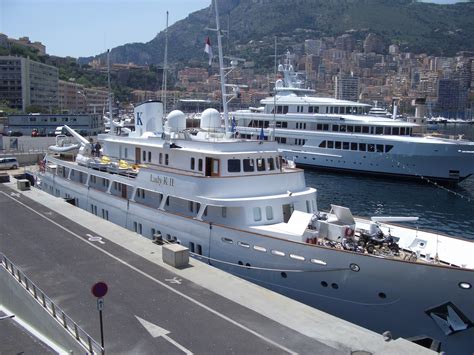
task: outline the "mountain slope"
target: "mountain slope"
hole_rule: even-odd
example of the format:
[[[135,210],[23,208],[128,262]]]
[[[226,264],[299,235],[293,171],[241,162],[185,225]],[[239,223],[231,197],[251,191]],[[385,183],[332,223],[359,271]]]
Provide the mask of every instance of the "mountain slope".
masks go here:
[[[453,56],[459,50],[474,50],[474,26],[472,26],[474,15],[474,2],[445,5],[422,3],[411,0],[237,0],[220,0],[221,27],[225,29],[230,26],[229,48],[233,48],[239,43],[239,51],[234,51],[235,55],[247,57],[258,55],[254,46],[249,45],[250,41],[259,41],[260,51],[272,53],[274,36],[278,37],[280,43],[297,45],[303,43],[305,39],[315,39],[327,36],[338,36],[349,30],[359,39],[363,39],[369,31],[381,35],[387,44],[400,42],[402,50],[433,55]],[[206,64],[206,57],[203,51],[205,36],[210,35],[212,44],[216,43],[215,34],[204,28],[215,27],[215,16],[210,7],[193,13],[169,27],[168,35],[169,41],[168,54],[169,62],[187,64],[195,61],[202,65]],[[163,63],[164,41],[164,32],[160,32],[151,42],[126,44],[112,49],[111,57],[114,62],[122,63],[133,62],[140,64],[159,64]],[[92,58],[81,58],[81,62],[86,62]]]

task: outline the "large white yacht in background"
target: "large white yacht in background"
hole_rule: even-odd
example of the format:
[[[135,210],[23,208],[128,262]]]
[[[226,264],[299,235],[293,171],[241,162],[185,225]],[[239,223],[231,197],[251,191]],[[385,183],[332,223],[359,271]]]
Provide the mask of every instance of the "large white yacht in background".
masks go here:
[[[286,158],[294,161],[297,165],[315,167],[333,170],[396,176],[407,178],[425,178],[438,181],[459,182],[474,173],[474,143],[457,137],[443,137],[431,135],[423,135],[419,124],[386,117],[369,115],[370,106],[362,103],[314,96],[314,91],[302,88],[302,83],[290,62],[290,55],[288,52],[285,64],[279,66],[279,70],[284,76],[275,82],[275,95],[261,100],[262,107],[233,112],[237,132],[243,137],[254,138],[261,136],[273,137],[280,143],[279,149]]]
[[[333,205],[330,212],[318,212],[315,189],[306,186],[304,171],[284,164],[275,141],[259,141],[233,138],[226,115],[223,130],[220,115],[214,108],[203,111],[199,128],[186,128],[185,115],[179,111],[169,112],[166,124],[163,119],[163,106],[161,102],[148,102],[135,107],[135,130],[124,134],[114,128],[98,137],[102,147],[99,156],[91,143],[71,129],[66,127],[80,146],[76,160],[62,157],[69,145],[52,146],[38,175],[39,186],[48,193],[66,199],[80,208],[151,239],[182,244],[198,259],[267,288],[380,333],[389,330],[394,338],[405,337],[436,350],[443,350],[451,354],[464,354],[474,352],[474,303],[474,242],[385,223],[417,219],[396,217],[354,218],[348,208]],[[224,109],[226,101],[224,77],[221,64],[221,74]],[[77,144],[70,144],[71,149],[77,149]]]

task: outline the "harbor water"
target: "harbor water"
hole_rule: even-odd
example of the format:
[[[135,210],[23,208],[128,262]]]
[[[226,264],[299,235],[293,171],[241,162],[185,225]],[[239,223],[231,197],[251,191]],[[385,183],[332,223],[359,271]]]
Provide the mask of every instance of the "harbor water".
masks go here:
[[[342,174],[327,172],[311,169],[305,169],[306,180],[308,185],[317,189],[318,199],[318,208],[322,210],[329,210],[331,204],[349,207],[354,215],[363,217],[378,216],[418,216],[420,221],[407,223],[407,226],[439,232],[443,234],[470,239],[474,239],[474,175],[455,186],[441,186],[420,181],[411,181],[376,177],[361,176],[354,174]],[[445,134],[462,135],[467,139],[474,140],[474,125],[439,125],[437,132]]]

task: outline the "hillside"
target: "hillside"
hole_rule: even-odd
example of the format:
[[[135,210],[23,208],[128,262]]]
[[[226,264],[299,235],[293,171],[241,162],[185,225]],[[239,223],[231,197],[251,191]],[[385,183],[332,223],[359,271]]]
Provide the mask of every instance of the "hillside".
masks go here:
[[[474,2],[445,5],[439,5],[407,0],[225,0],[220,0],[221,28],[229,28],[229,47],[234,54],[249,59],[257,60],[259,65],[270,65],[271,61],[260,57],[273,53],[274,36],[279,37],[279,43],[287,47],[293,45],[299,49],[304,40],[340,35],[350,30],[358,39],[363,39],[367,33],[372,32],[381,35],[387,44],[399,42],[402,50],[433,55],[452,56],[460,50],[474,50],[474,26],[472,26],[474,15]],[[208,27],[215,27],[215,17],[210,7],[193,13],[169,27],[169,37],[168,58],[170,63],[205,65],[206,59],[203,50],[205,37],[210,34],[212,42],[216,43],[215,34],[204,29]],[[146,43],[132,43],[114,48],[111,52],[112,61],[117,63],[162,64],[164,47],[164,32],[160,32],[155,38]],[[85,63],[93,58],[80,58],[80,63]],[[233,50],[238,45],[239,51]],[[258,46],[250,44],[258,42]]]

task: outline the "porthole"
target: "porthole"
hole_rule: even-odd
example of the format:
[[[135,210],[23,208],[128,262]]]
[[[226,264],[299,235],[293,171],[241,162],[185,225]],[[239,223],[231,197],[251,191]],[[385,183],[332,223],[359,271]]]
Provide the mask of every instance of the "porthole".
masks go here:
[[[387,297],[385,293],[381,292],[377,295],[382,299],[385,299]]]
[[[333,289],[338,289],[339,287],[337,283],[332,283],[331,286]]]
[[[274,255],[281,256],[285,256],[285,253],[277,250],[273,250],[270,252]]]
[[[253,249],[260,252],[266,252],[267,250],[266,248],[259,246],[255,245],[254,244]]]
[[[287,273],[285,272],[281,272],[281,277],[283,278],[287,278]]]
[[[248,263],[247,263],[244,265],[248,268],[249,268],[252,266]]]
[[[324,265],[324,266],[328,264],[324,261],[319,259],[311,259],[310,262],[315,264]]]
[[[296,260],[305,261],[305,258],[302,256],[294,254],[290,254],[289,257]]]
[[[223,242],[231,244],[233,243],[233,240],[229,238],[223,237],[222,240]]]
[[[466,289],[471,289],[472,285],[470,283],[466,282],[460,282],[459,285],[460,288],[463,289],[468,290]]]
[[[352,263],[350,265],[350,269],[355,272],[359,272],[360,270],[360,269],[359,265]]]
[[[247,243],[239,241],[238,244],[240,246],[245,248],[249,248],[251,246]]]
[[[327,287],[328,285],[328,283],[326,281],[322,281],[321,284],[323,287]]]

